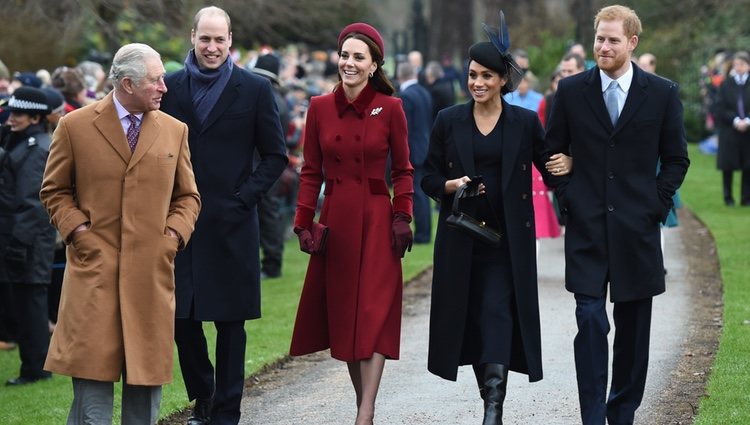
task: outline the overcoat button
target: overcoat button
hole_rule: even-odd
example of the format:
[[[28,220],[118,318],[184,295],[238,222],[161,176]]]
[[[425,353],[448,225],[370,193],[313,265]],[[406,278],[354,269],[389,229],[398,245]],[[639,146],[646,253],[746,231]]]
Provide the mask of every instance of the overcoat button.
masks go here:
[[[523,200],[526,200],[528,198],[528,194],[524,193],[525,194],[521,194],[523,195],[521,196]]]
[[[336,177],[335,181],[338,183],[342,183],[340,182],[342,181],[340,177]]]
[[[608,205],[607,209],[609,212],[613,212],[615,209],[613,205]]]
[[[453,168],[453,162],[448,162],[448,168]]]
[[[357,177],[356,179],[356,183],[361,184],[362,180],[361,178]]]
[[[336,141],[340,141],[341,140],[341,136],[340,135],[336,135],[335,139]]]
[[[524,163],[522,164],[521,165],[521,169],[524,171],[526,171],[527,167],[528,166]]]
[[[355,139],[356,141],[360,141],[361,139],[360,135],[356,135]]]
[[[530,229],[531,225],[530,221],[526,221],[525,225],[528,229],[529,227]]]

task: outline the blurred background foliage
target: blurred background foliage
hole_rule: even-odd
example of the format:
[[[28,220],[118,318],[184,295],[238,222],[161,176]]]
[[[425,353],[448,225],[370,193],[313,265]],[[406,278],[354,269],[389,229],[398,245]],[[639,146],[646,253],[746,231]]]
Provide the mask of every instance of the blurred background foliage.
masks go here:
[[[590,49],[593,39],[593,16],[600,7],[609,3],[598,0],[526,0],[522,2],[502,0],[224,0],[211,3],[191,0],[0,0],[0,58],[13,72],[75,64],[83,59],[94,59],[108,65],[112,54],[121,44],[137,41],[149,44],[161,52],[165,60],[182,61],[190,47],[189,36],[195,11],[210,3],[225,8],[232,18],[234,46],[243,50],[265,45],[280,47],[297,43],[313,50],[334,48],[338,30],[348,23],[360,20],[370,22],[382,31],[390,58],[416,48],[425,53],[425,60],[449,58],[457,65],[463,64],[468,45],[483,39],[480,22],[496,26],[498,10],[503,9],[509,22],[512,46],[527,49],[531,59],[531,69],[539,78],[541,91],[546,88],[550,74],[569,45],[579,41]],[[698,141],[704,135],[700,85],[701,69],[719,50],[733,51],[750,48],[750,0],[632,0],[622,2],[638,11],[644,27],[636,54],[649,51],[658,57],[658,73],[681,84],[689,140]]]

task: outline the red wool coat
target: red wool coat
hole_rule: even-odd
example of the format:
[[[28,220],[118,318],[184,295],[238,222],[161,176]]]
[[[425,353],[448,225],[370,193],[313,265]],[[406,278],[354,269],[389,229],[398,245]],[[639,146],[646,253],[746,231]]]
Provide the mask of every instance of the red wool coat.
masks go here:
[[[398,212],[412,216],[413,169],[410,165],[406,122],[400,99],[379,93],[368,85],[354,102],[349,103],[340,87],[333,93],[313,98],[309,109],[305,131],[304,165],[302,169],[295,225],[308,228],[314,217],[321,186],[325,181],[324,201],[319,222],[330,226],[325,254],[311,256],[297,315],[290,351],[291,355],[302,355],[330,348],[332,357],[346,362],[370,358],[376,352],[394,360],[399,357],[402,292],[402,272],[400,258],[392,249],[391,230],[393,213]],[[393,202],[385,180],[386,163],[389,153],[391,157],[391,178],[394,188]]]

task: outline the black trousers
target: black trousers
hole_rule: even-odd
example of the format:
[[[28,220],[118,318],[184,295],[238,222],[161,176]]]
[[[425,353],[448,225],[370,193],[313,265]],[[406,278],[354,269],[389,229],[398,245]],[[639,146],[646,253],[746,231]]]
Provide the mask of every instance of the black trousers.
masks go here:
[[[750,170],[743,170],[741,173],[741,192],[740,199],[741,205],[747,206],[750,205]],[[727,201],[733,200],[732,190],[733,182],[733,171],[723,171],[723,188],[724,200]]]
[[[215,370],[210,360],[202,322],[191,319],[175,319],[175,338],[181,370],[189,400],[214,398],[211,414],[211,425],[237,425],[240,418],[240,408],[244,384],[244,370],[246,339],[244,321],[214,322],[217,331],[216,348],[216,365]]]
[[[16,308],[15,303],[14,305],[12,286],[9,282],[0,282],[0,341],[9,342],[16,342],[18,337],[18,330]]]
[[[606,392],[608,372],[608,342],[607,335],[610,329],[606,311],[606,294],[596,297],[576,294],[576,316],[578,327],[578,332],[574,340],[575,361],[582,421],[582,425],[605,425],[605,418],[609,425],[633,424],[635,412],[642,401],[648,367],[652,302],[652,298],[628,302],[615,302],[614,309],[615,338],[613,349],[612,380],[608,398]]]
[[[260,200],[258,204],[259,234],[260,247],[262,251],[261,270],[267,277],[276,277],[281,276],[284,245],[287,222],[282,213],[282,209],[285,198],[284,194],[280,193],[281,183],[278,179],[265,195]]]
[[[15,310],[17,315],[19,356],[21,360],[20,377],[34,379],[50,376],[49,372],[43,370],[44,363],[47,355],[49,344],[48,311],[47,307],[48,285],[40,284],[30,284],[12,283],[12,298],[15,303]]]

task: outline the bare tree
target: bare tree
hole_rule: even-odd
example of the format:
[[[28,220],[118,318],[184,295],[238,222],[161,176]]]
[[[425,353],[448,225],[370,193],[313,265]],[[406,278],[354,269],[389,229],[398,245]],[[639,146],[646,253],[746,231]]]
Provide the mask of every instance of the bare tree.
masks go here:
[[[473,43],[474,39],[473,19],[474,15],[474,1],[463,2],[452,0],[431,0],[430,21],[429,59],[438,59],[444,56],[465,58],[468,47]]]

